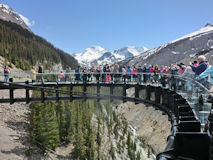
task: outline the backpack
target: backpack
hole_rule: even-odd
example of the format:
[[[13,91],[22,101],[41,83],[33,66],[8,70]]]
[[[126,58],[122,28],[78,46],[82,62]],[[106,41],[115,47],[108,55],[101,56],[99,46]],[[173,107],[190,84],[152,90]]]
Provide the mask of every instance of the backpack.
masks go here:
[[[5,73],[9,73],[8,67],[6,70],[5,68]]]
[[[38,73],[42,73],[42,68],[43,67],[39,66],[38,71]]]

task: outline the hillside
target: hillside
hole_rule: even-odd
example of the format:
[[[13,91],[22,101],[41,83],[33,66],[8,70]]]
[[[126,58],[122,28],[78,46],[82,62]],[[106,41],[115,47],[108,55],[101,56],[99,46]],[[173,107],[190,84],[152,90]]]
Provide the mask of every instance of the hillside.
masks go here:
[[[64,69],[67,65],[68,66],[72,68],[77,67],[78,63],[72,56],[67,53],[66,53],[61,50],[54,47],[53,45],[42,38],[14,23],[5,21],[0,19],[0,56],[6,58],[8,62],[13,64],[17,67],[25,70],[30,69],[30,67],[35,65],[39,63],[41,63],[44,65],[45,69],[51,69],[54,65],[58,64],[62,64],[62,65]]]
[[[169,65],[173,63],[180,62],[184,62],[188,65],[188,61],[192,61],[196,59],[200,55],[205,55],[210,63],[211,64],[213,64],[213,24],[209,23],[202,27],[201,29],[191,33],[178,39],[153,49],[149,50],[138,56],[126,59],[122,62],[123,64],[128,65],[142,65],[146,63],[146,64],[161,65]]]

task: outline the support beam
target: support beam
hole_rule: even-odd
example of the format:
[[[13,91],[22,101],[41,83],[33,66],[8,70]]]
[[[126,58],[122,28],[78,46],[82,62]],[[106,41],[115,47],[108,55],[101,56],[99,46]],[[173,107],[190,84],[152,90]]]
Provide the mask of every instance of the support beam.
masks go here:
[[[73,86],[71,82],[70,85],[70,101],[71,103],[73,99],[73,95],[72,90],[73,92]]]
[[[146,88],[146,100],[149,100],[150,102],[151,96],[151,92],[149,84]]]
[[[83,96],[86,96],[87,88],[87,82],[88,81],[84,80],[83,85]]]
[[[100,97],[100,89],[101,87],[99,81],[97,83],[97,97],[99,97]],[[100,102],[100,99],[98,98],[98,100],[96,101]]]
[[[167,108],[168,104],[168,98],[169,100],[168,93],[168,89],[163,89],[162,100],[162,105],[166,106]]]
[[[124,82],[123,91],[123,103],[127,102],[125,98],[126,96],[126,92],[127,86],[126,82]]]
[[[45,96],[44,89],[44,83],[42,82],[41,94],[41,98],[42,104],[45,100]]]
[[[26,90],[26,104],[29,104],[30,100],[29,87],[27,85]],[[25,84],[28,85],[29,85],[29,81],[26,81]]]
[[[10,92],[10,104],[13,104],[14,102],[14,90],[13,85],[14,84],[9,84]],[[10,77],[9,82],[11,82],[12,83],[13,81],[12,77],[11,79]]]
[[[59,100],[59,92],[58,88],[59,90],[58,82],[56,82],[56,88],[55,86],[56,90],[56,101],[58,104]]]
[[[140,87],[138,83],[135,87],[135,96],[136,100],[135,98],[135,104],[139,104],[139,103],[136,99],[140,98],[139,97],[139,93]]]
[[[155,87],[155,103],[160,104],[160,102],[162,91],[161,87]]]

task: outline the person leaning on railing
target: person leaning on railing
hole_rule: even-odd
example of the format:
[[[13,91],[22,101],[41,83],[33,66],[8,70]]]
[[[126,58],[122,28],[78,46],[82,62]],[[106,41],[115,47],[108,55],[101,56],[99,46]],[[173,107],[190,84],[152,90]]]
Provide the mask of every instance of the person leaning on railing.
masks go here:
[[[209,75],[210,75],[210,82],[212,86],[211,85],[210,92],[213,93],[213,66],[211,66],[208,68],[202,73],[197,77],[196,76],[196,80],[199,80],[205,78]]]
[[[35,67],[32,67],[31,72],[31,76],[32,82],[35,82],[36,80],[36,71]]]
[[[42,72],[43,74],[43,68],[41,64],[38,64],[38,74],[37,78],[38,76],[37,80],[42,82],[43,81],[43,77]]]
[[[207,69],[207,65],[205,61],[206,60],[205,56],[199,56],[198,59],[199,64],[196,66],[192,65],[192,64],[190,61],[189,64],[191,67],[193,71],[194,73],[195,71],[195,75],[198,76],[202,73]]]
[[[4,68],[4,82],[8,82],[9,76],[9,69],[6,65]]]
[[[195,74],[192,70],[191,66],[187,66],[183,73],[182,73],[181,77],[188,79],[186,81],[186,89],[188,94],[192,94],[194,87],[193,86],[193,82],[192,84],[193,79],[195,76]]]
[[[126,72],[126,68],[127,67],[123,66],[122,71],[122,80],[125,84],[126,80],[126,75],[127,77]]]

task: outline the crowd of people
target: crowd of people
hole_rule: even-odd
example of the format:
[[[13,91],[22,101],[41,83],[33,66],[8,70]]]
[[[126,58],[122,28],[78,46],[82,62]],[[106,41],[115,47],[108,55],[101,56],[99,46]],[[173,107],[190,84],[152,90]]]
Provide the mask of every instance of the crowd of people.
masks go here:
[[[111,66],[107,64],[89,68],[87,67],[82,68],[79,66],[75,69],[74,80],[78,82],[81,81],[92,81],[94,80],[104,82],[127,82],[160,83],[164,86],[167,84],[174,88],[177,87],[177,84],[183,85],[184,84],[188,91],[192,91],[193,89],[192,81],[195,79],[202,84],[208,88],[213,92],[213,87],[205,85],[211,83],[209,84],[213,85],[213,66],[209,65],[206,60],[205,56],[199,56],[197,61],[191,62],[187,65],[182,63],[176,64],[172,64],[169,66],[160,65],[162,66],[154,65],[149,65],[145,64],[142,66],[127,66],[116,64]],[[38,69],[32,66],[31,75],[31,79],[34,81],[43,81],[43,77],[42,75],[43,71],[43,67],[38,63]],[[71,81],[71,68],[67,67],[65,72],[61,71],[59,75],[59,81],[63,82],[64,81]],[[9,69],[5,65],[4,72],[4,81],[7,82],[9,78]],[[187,81],[184,83],[180,80],[181,76],[183,79],[187,77]],[[209,81],[209,83],[205,82]]]
[[[100,65],[96,67],[87,68],[87,67],[82,68],[78,67],[75,70],[75,81],[92,81],[93,78],[96,78],[96,80],[104,82],[110,82],[112,81],[116,83],[121,81],[126,82],[132,82],[130,81],[139,82],[147,83],[145,82],[156,83],[160,83],[164,86],[168,84],[175,89],[177,83],[180,85],[185,85],[188,91],[192,91],[193,89],[192,81],[195,79],[202,84],[208,88],[213,92],[213,88],[210,89],[206,82],[208,81],[213,85],[213,68],[206,60],[205,56],[199,56],[197,61],[191,62],[187,65],[183,63],[176,64],[172,64],[169,66],[160,65],[162,66],[154,65],[149,65],[145,64],[142,66],[125,66],[117,64],[110,66],[106,63],[104,66]],[[180,79],[188,78],[184,84]]]

